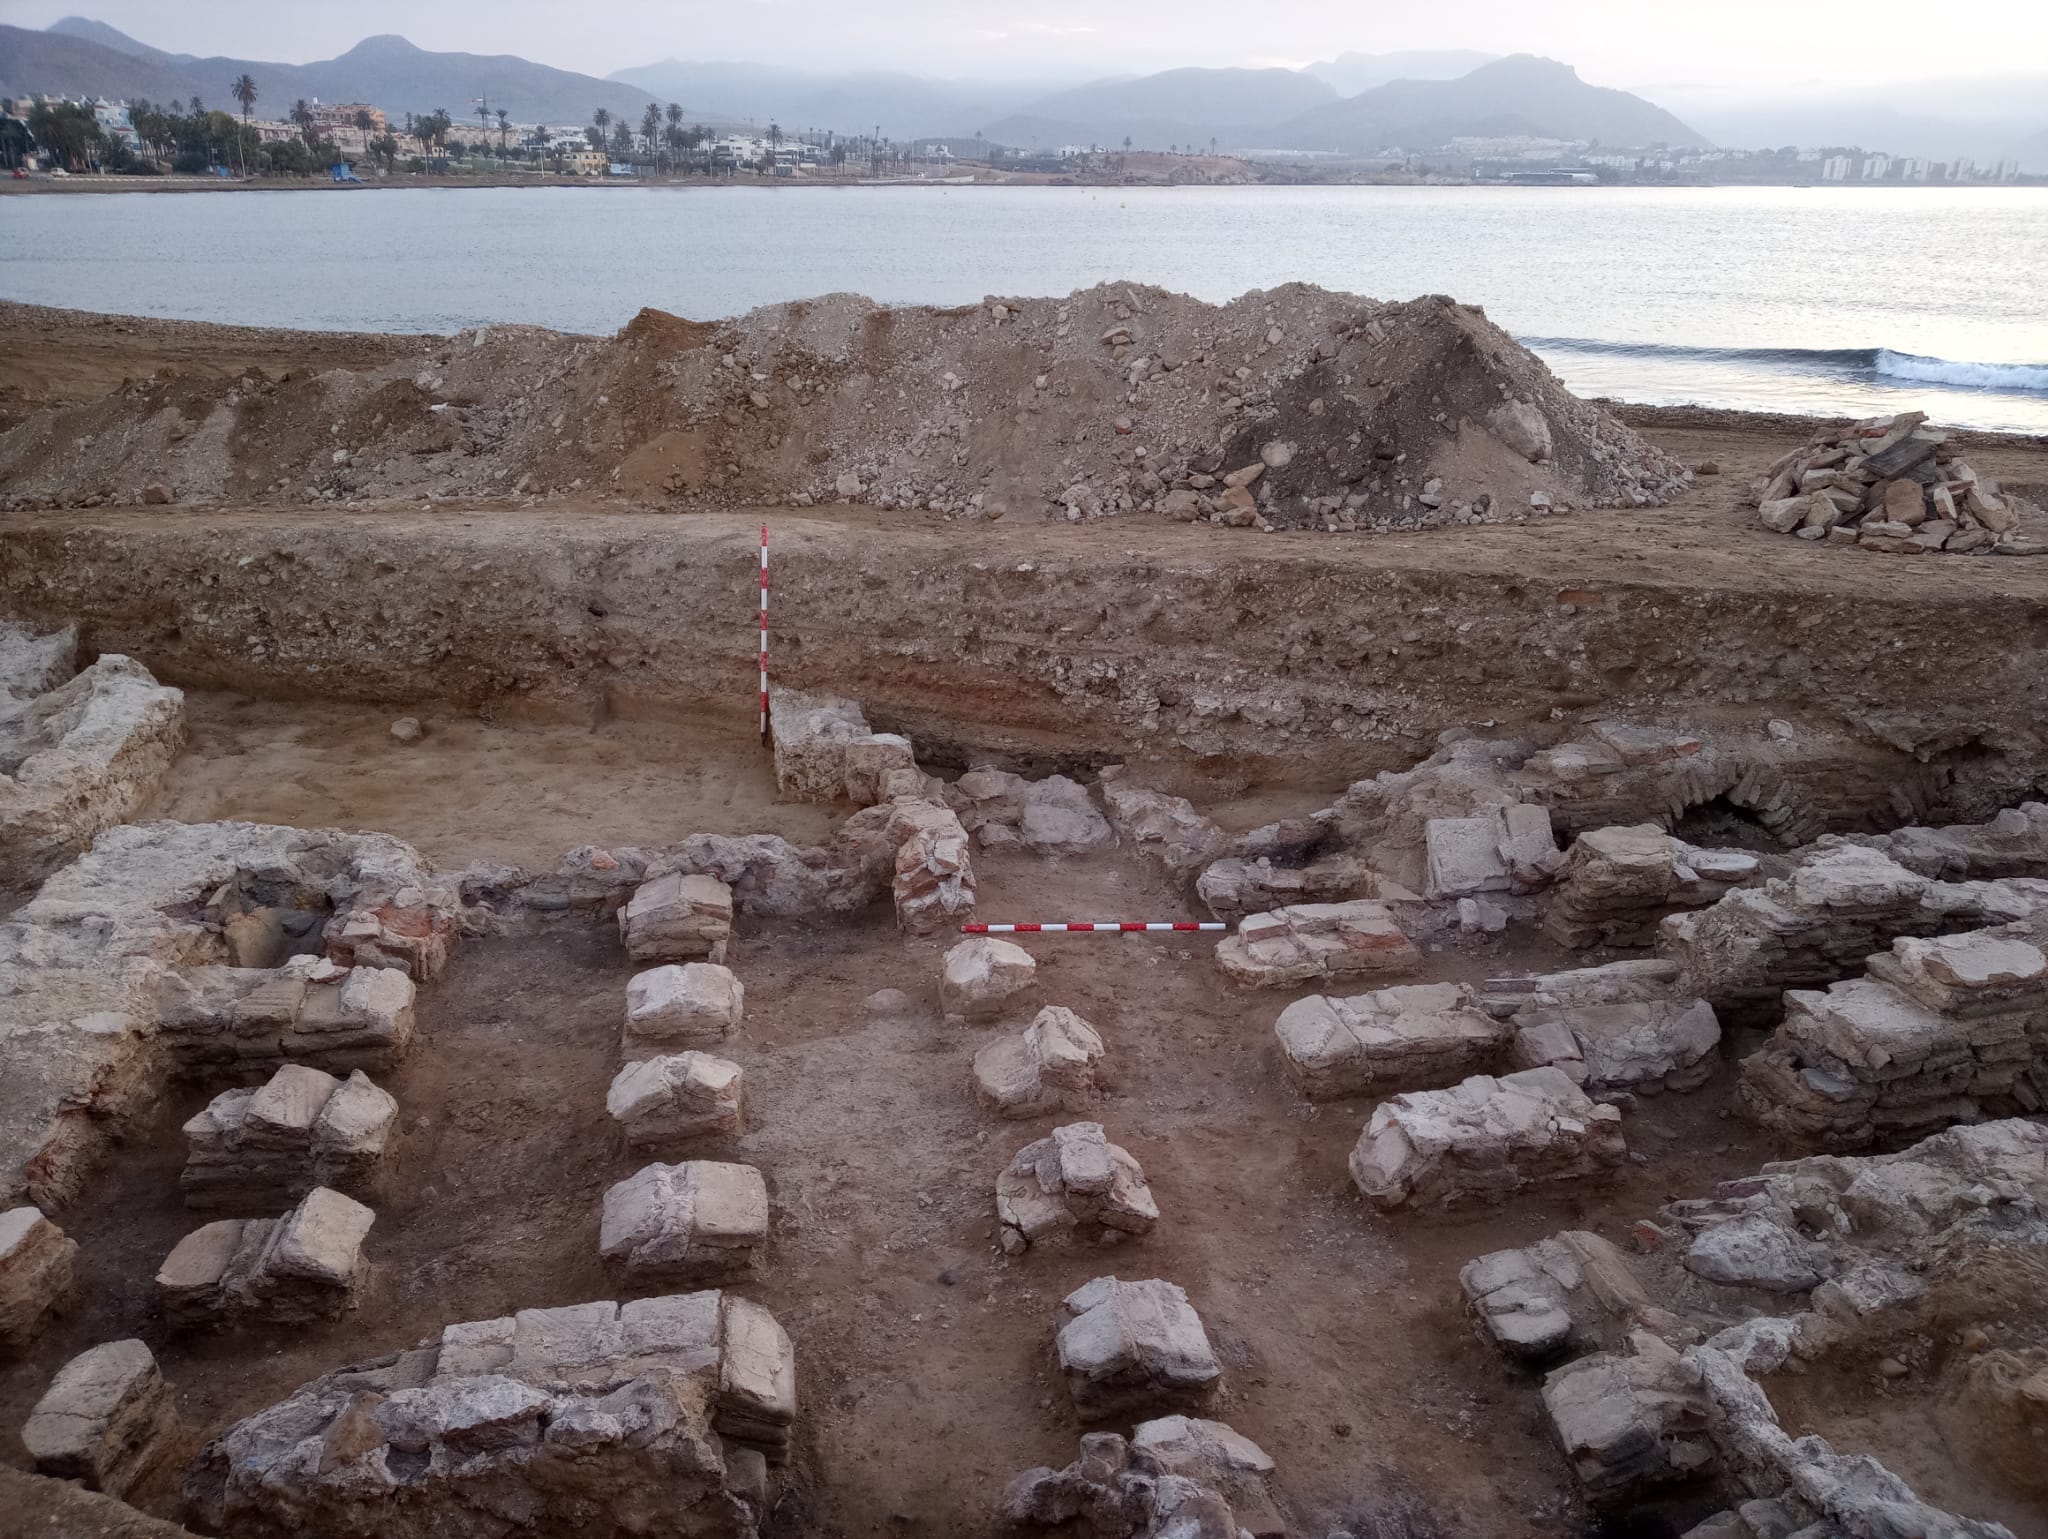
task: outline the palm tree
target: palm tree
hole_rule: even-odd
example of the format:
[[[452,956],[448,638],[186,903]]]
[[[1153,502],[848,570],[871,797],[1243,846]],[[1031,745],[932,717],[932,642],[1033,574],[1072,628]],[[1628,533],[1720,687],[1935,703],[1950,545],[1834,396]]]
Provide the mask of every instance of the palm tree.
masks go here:
[[[254,102],[258,97],[258,90],[252,76],[245,72],[237,77],[230,88],[231,96],[241,104],[246,126]]]
[[[500,153],[502,158],[505,152],[509,127],[509,109],[499,108],[495,111],[498,119],[500,135]]]
[[[195,118],[204,117],[205,110],[202,98],[195,94],[189,98],[188,105],[189,115]]]
[[[289,114],[290,120],[299,126],[302,135],[310,149],[313,136],[311,128],[313,119],[311,110],[306,100],[302,98],[296,101]]]
[[[599,136],[595,146],[601,151],[604,147],[604,139],[611,122],[611,115],[605,107],[599,107],[593,112],[592,122]]]
[[[359,108],[354,115],[353,121],[361,136],[365,155],[372,154],[371,132],[376,123],[367,108]]]

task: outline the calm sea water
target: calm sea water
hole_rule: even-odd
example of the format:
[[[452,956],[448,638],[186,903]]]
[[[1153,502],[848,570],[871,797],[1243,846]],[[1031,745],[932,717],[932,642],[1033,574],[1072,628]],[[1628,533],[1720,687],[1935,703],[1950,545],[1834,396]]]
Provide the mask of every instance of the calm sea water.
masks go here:
[[[1440,291],[1483,306],[1581,393],[1785,411],[1874,412],[1919,408],[1943,421],[2048,434],[2048,189],[1233,188],[1229,189],[600,188],[0,197],[0,297],[155,316],[292,327],[439,331],[504,321],[610,332],[645,304],[709,319],[765,303],[849,289],[892,303],[975,301],[988,294],[1056,295],[1112,278],[1153,282],[1215,300],[1297,279],[1387,299]]]

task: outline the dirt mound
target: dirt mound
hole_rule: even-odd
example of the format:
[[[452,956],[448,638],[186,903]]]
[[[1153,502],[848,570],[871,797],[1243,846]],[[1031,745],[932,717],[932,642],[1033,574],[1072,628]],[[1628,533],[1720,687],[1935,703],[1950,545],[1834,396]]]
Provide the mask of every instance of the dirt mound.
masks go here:
[[[613,339],[580,338],[523,326],[474,329],[380,365],[273,377],[253,367],[234,380],[158,377],[84,406],[38,412],[0,436],[0,482],[10,506],[591,493],[683,501],[844,500],[970,516],[1057,514],[1074,520],[1136,511],[1231,523],[1354,528],[1494,521],[1574,506],[1659,504],[1684,484],[1685,471],[1605,412],[1569,395],[1536,358],[1470,308],[1438,296],[1392,305],[1295,284],[1214,306],[1156,289],[1112,284],[1056,300],[992,298],[979,306],[888,308],[849,294],[764,308],[727,322],[698,324],[646,309]]]

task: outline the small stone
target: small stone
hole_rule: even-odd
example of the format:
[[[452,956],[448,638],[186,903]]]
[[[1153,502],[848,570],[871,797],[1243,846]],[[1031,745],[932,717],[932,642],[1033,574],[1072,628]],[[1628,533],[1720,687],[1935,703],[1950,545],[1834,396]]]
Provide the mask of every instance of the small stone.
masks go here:
[[[1885,1357],[1879,1361],[1877,1366],[1879,1374],[1887,1380],[1895,1381],[1906,1377],[1910,1371],[1906,1365],[1895,1358]]]
[[[400,717],[391,724],[390,733],[395,740],[403,744],[411,744],[420,740],[423,735],[422,725],[415,717]]]

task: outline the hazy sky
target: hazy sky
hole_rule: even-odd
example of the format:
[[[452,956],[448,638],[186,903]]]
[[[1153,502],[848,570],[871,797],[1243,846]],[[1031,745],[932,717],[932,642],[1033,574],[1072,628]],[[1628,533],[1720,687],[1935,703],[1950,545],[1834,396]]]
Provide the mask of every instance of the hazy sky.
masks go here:
[[[1444,48],[1539,52],[1574,63],[1589,82],[1641,91],[1669,105],[1814,87],[1830,90],[1900,78],[2048,68],[2048,0],[1952,0],[1935,11],[1907,0],[1479,0],[1397,5],[1346,0],[1094,0],[716,0],[612,0],[593,8],[547,0],[405,0],[215,0],[179,5],[147,0],[0,0],[0,20],[37,28],[71,12],[90,15],[168,51],[297,62],[333,56],[370,33],[396,32],[429,49],[515,54],[597,75],[671,55],[834,68],[870,66],[969,76],[1133,73],[1181,65],[1299,64],[1341,52]]]

